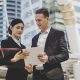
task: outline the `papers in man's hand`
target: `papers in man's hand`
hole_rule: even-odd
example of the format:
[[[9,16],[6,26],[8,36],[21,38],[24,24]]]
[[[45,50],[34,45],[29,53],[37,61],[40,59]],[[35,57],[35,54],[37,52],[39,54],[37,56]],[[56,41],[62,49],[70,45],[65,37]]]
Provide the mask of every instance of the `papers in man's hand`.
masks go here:
[[[25,65],[31,64],[34,65],[42,64],[42,62],[40,62],[37,56],[40,54],[44,54],[44,49],[41,47],[33,47],[30,49],[28,49],[26,50],[30,52],[29,56],[25,59],[24,58],[25,62]]]

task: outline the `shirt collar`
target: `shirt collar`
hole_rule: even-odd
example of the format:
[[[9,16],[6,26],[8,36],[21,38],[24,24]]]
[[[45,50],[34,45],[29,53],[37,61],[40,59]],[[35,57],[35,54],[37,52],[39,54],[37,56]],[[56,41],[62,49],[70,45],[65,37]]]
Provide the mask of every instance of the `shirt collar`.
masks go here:
[[[48,33],[50,32],[51,27],[47,27],[49,28],[45,31]]]
[[[11,36],[13,40],[17,43],[20,43],[20,38],[19,40],[14,38],[15,37]]]
[[[44,32],[40,32],[43,33],[49,33],[51,28],[50,25]]]

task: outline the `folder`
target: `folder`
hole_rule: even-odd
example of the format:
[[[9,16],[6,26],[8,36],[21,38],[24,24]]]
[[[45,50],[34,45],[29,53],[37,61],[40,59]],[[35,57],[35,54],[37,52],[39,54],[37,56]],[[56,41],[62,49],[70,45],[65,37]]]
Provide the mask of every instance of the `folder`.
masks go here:
[[[30,49],[25,49],[29,52],[30,52],[29,56],[25,59],[24,58],[25,64],[26,65],[30,65],[28,64],[36,65],[43,64],[38,58],[39,53],[40,54],[44,54],[44,48],[40,47],[33,47]]]

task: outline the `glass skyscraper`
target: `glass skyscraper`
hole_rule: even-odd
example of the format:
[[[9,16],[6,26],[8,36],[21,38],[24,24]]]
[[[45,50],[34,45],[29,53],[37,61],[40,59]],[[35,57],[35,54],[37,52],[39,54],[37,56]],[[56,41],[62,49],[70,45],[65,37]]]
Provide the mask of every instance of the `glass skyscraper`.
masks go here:
[[[43,7],[44,7],[48,8],[50,16],[50,23],[52,26],[53,27],[57,29],[65,31],[64,23],[62,14],[59,9],[57,2],[57,0],[43,0]]]
[[[12,20],[15,18],[21,18],[21,0],[0,0],[0,43],[1,41],[1,40],[6,38],[7,36],[7,31],[9,24],[11,21]]]
[[[73,2],[76,14],[78,27],[80,33],[80,1],[78,0],[74,0]]]
[[[36,10],[42,7],[42,0],[24,0],[26,1],[22,0],[22,14],[21,18],[22,18],[25,24],[25,27],[24,32],[22,36],[22,40],[21,40],[24,45],[28,48],[32,47],[31,46],[31,41],[33,36],[38,32],[38,28],[35,21],[35,14],[34,14]]]

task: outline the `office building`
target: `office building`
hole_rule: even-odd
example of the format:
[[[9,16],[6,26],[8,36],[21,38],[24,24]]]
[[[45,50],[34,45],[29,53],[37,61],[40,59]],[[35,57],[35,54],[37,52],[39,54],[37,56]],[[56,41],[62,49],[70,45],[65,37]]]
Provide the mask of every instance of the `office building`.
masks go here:
[[[32,47],[31,46],[31,41],[33,36],[39,31],[35,21],[35,15],[34,14],[36,10],[42,7],[42,0],[24,0],[26,1],[22,0],[22,16],[21,16],[25,24],[25,27],[24,32],[22,36],[22,40],[21,40],[24,45],[28,48]]]
[[[0,0],[0,43],[1,41],[1,40],[6,38],[7,37],[7,33],[9,32],[7,32],[9,24],[11,21],[12,20],[15,18],[21,18],[21,0]]]

